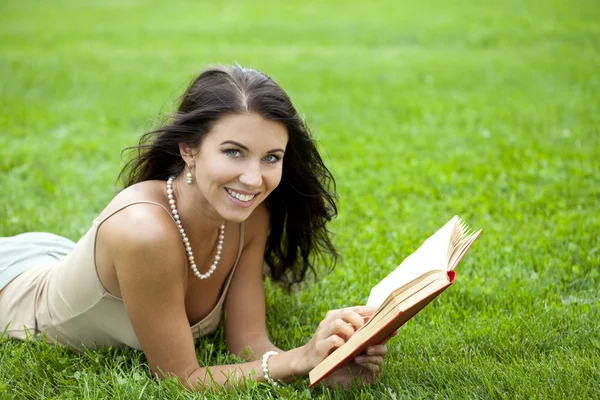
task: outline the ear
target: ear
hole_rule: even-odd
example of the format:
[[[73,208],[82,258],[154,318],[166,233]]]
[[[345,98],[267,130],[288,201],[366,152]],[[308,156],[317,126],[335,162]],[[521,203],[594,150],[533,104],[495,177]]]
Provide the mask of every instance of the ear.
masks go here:
[[[187,165],[195,166],[195,159],[194,159],[197,154],[197,150],[188,145],[184,143],[179,143],[179,148],[182,158],[186,164]]]

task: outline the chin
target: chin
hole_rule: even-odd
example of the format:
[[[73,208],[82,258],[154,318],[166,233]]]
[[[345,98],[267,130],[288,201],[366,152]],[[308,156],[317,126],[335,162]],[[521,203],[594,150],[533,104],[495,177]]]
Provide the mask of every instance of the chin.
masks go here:
[[[224,217],[224,220],[228,221],[226,222],[240,223],[246,221],[250,215],[240,216],[235,215],[237,216],[230,216]]]
[[[223,219],[229,222],[238,223],[240,223],[246,221],[250,216],[254,210],[254,208],[250,209],[252,210],[246,210],[235,212],[231,212],[231,210],[228,210],[220,214]]]

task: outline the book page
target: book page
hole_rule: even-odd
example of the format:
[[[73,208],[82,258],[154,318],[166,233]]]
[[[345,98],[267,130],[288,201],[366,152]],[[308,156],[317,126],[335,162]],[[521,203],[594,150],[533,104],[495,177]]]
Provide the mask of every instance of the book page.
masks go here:
[[[455,247],[451,250],[451,254],[449,260],[449,269],[454,269],[469,248],[473,243],[477,237],[481,234],[482,230],[480,229],[479,231],[471,233],[462,233],[467,236],[462,236]]]
[[[349,340],[332,353],[309,372],[311,387],[329,373],[365,350],[368,346],[380,343],[401,326],[409,320],[428,304],[450,284],[444,271],[440,273],[431,275],[420,283],[419,287],[412,293],[404,293],[401,299],[397,299],[386,306],[378,319],[369,322],[351,336]]]
[[[435,279],[439,279],[440,273],[444,273],[440,271],[429,271],[418,279],[412,281],[400,288],[393,290],[387,298],[379,305],[377,310],[375,313],[362,327],[357,330],[357,332],[367,327],[379,318],[380,314],[384,313],[386,308],[390,306],[391,303],[396,304],[402,299],[406,298],[420,290],[430,282]]]
[[[448,270],[448,262],[450,242],[455,230],[455,226],[459,223],[459,219],[456,215],[441,228],[424,242],[415,252],[410,255],[393,271],[385,278],[372,288],[366,305],[379,307],[393,291],[405,285],[429,271],[438,270]]]
[[[380,319],[385,317],[385,314],[391,310],[404,312],[405,310],[403,303],[416,294],[421,292],[434,282],[439,281],[448,282],[447,273],[440,271],[431,271],[423,275],[421,279],[411,282],[411,285],[407,286],[407,290],[398,289],[392,292],[380,306],[377,311],[366,324],[361,327],[357,332],[357,333],[362,329],[374,324],[377,324]]]

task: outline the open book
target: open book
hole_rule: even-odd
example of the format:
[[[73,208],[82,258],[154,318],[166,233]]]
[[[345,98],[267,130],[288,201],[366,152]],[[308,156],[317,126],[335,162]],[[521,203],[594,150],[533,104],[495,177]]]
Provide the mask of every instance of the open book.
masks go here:
[[[481,230],[474,232],[456,215],[440,229],[423,243],[419,249],[409,256],[392,272],[371,290],[367,305],[379,307],[370,320],[353,334],[348,341],[333,352],[309,373],[311,387],[334,370],[364,352],[367,347],[380,343],[416,314],[444,290],[453,283],[455,276],[454,269],[475,240],[480,235]]]

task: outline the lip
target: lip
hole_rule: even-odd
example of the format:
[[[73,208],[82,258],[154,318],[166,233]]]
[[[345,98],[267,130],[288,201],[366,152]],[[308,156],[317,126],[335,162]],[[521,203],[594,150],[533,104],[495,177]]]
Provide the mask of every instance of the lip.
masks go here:
[[[225,187],[224,191],[230,202],[231,202],[235,205],[242,208],[248,208],[252,206],[257,200],[259,196],[260,192],[253,192],[255,193],[234,189]],[[253,199],[249,201],[245,202],[238,199],[232,196],[227,190],[228,189],[229,189],[241,194],[248,195],[254,195]]]
[[[235,188],[227,187],[225,187],[225,190],[231,190],[241,194],[248,195],[257,195],[261,192],[249,192],[244,190],[240,190]]]

